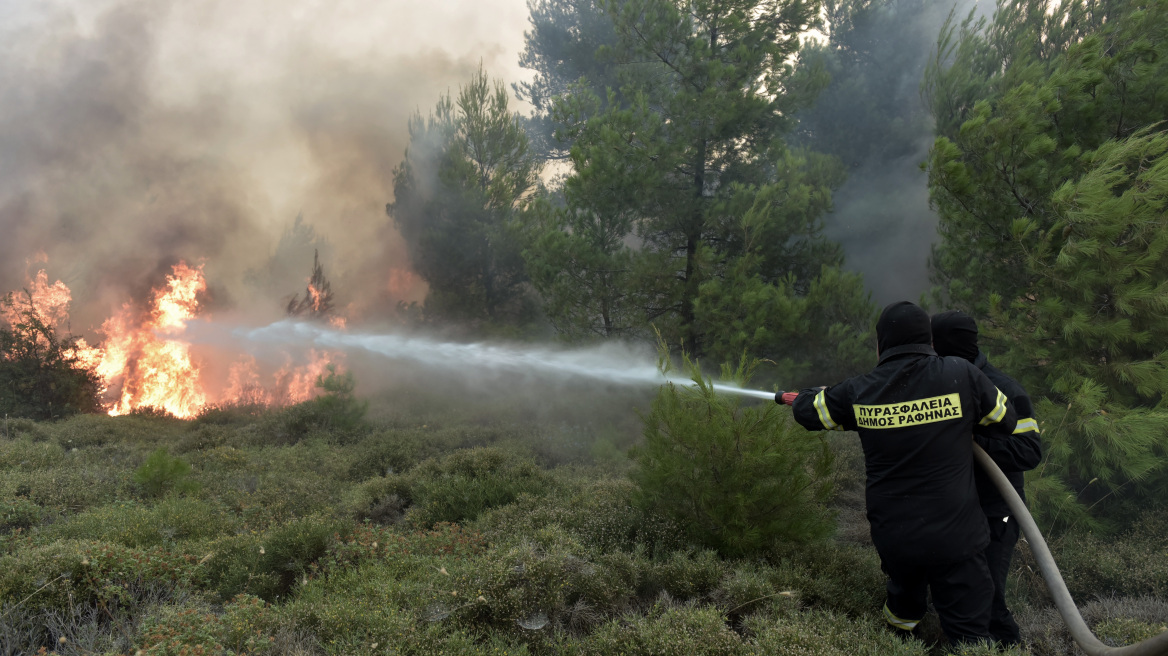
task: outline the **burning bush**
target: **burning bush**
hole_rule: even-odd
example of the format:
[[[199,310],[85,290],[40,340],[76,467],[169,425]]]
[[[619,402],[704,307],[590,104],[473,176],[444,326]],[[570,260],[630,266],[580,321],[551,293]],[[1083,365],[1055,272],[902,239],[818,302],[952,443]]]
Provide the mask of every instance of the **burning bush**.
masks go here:
[[[9,325],[0,327],[0,394],[0,411],[6,415],[43,419],[51,419],[83,412],[96,412],[100,410],[98,377],[78,360],[77,343],[71,339],[58,337],[51,324],[39,315],[32,305],[31,297],[23,303],[16,295],[8,294],[0,303],[0,310]]]
[[[644,422],[646,443],[632,452],[639,467],[633,473],[641,506],[674,519],[694,540],[731,556],[755,552],[778,540],[802,541],[825,536],[832,528],[823,504],[829,495],[832,454],[825,441],[807,437],[775,403],[742,408],[740,400],[717,394],[695,366],[690,367],[696,387],[663,386]],[[735,372],[724,367],[723,376],[743,385],[749,378],[750,366],[744,361]]]

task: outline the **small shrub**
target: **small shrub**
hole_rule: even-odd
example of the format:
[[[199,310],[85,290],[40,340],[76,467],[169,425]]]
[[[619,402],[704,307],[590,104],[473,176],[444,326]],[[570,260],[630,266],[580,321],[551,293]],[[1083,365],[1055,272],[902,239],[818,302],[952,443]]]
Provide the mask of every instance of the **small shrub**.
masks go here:
[[[1069,590],[1075,599],[1084,600],[1103,595],[1143,595],[1168,596],[1168,560],[1165,556],[1164,536],[1168,534],[1168,511],[1154,510],[1142,515],[1128,531],[1118,536],[1103,536],[1087,531],[1070,532],[1051,541],[1051,549]],[[1019,576],[1019,595],[1030,599],[1045,600],[1047,596],[1044,583],[1039,576]],[[1028,546],[1020,542],[1016,562],[1021,574],[1030,574],[1025,569],[1038,570]]]
[[[125,478],[123,469],[100,465],[93,466],[30,471],[10,472],[5,474],[5,482],[14,488],[26,490],[26,496],[48,511],[72,513],[109,502],[116,498],[132,495],[133,491]]]
[[[139,548],[196,539],[208,539],[235,532],[239,525],[238,519],[219,503],[191,498],[168,496],[152,507],[131,501],[121,501],[88,510],[74,515],[45,529],[44,532],[47,538],[99,540]]]
[[[389,476],[406,472],[418,463],[423,449],[423,439],[418,433],[403,431],[383,431],[369,436],[351,447],[351,462],[348,473],[350,480],[363,480],[376,476]]]
[[[31,547],[18,553],[0,558],[0,604],[24,601],[25,607],[45,609],[66,609],[75,603],[104,603],[110,606],[132,604],[135,599],[160,587],[187,589],[198,586],[202,580],[202,571],[195,557],[161,548],[135,549],[108,543],[89,541],[58,541],[42,547]]]
[[[25,529],[39,524],[45,515],[44,510],[34,502],[26,498],[18,497],[0,502],[0,533],[16,529]]]
[[[251,594],[270,601],[288,593],[296,582],[311,569],[312,564],[326,555],[336,536],[345,529],[345,523],[319,517],[309,517],[292,521],[257,535],[245,534],[208,543],[208,548],[212,555],[206,566],[212,589],[223,599],[229,599],[241,593]]]
[[[664,592],[670,597],[681,601],[705,598],[717,588],[728,571],[727,565],[712,551],[705,550],[695,553],[675,552],[667,558],[654,561],[643,576],[641,595],[645,597],[655,597]]]
[[[364,482],[350,490],[346,495],[344,506],[347,513],[360,521],[369,520],[377,524],[387,525],[396,523],[401,520],[412,499],[410,491],[410,482],[405,476],[392,475],[385,477],[377,477]]]
[[[720,394],[692,367],[694,387],[665,384],[645,419],[645,444],[631,451],[637,464],[632,476],[639,488],[638,503],[649,512],[662,514],[679,524],[694,540],[729,556],[756,553],[777,541],[808,541],[826,536],[831,531],[831,519],[824,505],[831,492],[830,477],[833,453],[823,438],[817,439],[793,423],[788,411],[773,403],[743,406],[739,397]],[[723,369],[723,377],[744,385],[749,379],[749,367],[744,363],[735,371]]]
[[[224,646],[219,639],[221,628],[219,618],[208,610],[200,607],[166,607],[145,622],[139,640],[139,653],[143,656],[193,656],[218,654],[223,652]]]
[[[550,487],[550,479],[532,460],[512,455],[501,449],[488,447],[457,451],[439,459],[431,459],[421,463],[408,474],[410,495],[413,505],[407,513],[407,519],[413,526],[428,527],[440,522],[460,522],[472,520],[488,509],[505,505],[514,501],[522,494],[542,496]]]
[[[148,496],[160,496],[170,491],[190,492],[197,489],[197,483],[187,478],[191,470],[190,465],[178,457],[170,457],[165,449],[158,449],[150,454],[142,465],[134,471],[133,479],[144,491]]]
[[[50,468],[59,463],[65,456],[65,451],[59,446],[51,442],[34,442],[25,437],[9,442],[0,442],[0,469],[16,469],[29,470]]]
[[[697,654],[708,656],[743,656],[752,653],[751,647],[726,625],[725,619],[717,609],[709,607],[672,607],[658,604],[645,615],[631,615],[604,625],[580,643],[577,652],[583,656],[619,654],[627,656],[689,656]]]
[[[819,610],[799,612],[787,609],[772,614],[762,613],[745,619],[745,627],[756,639],[759,654],[784,654],[816,656],[927,656],[930,652],[928,645],[916,640],[905,640],[888,631],[882,618],[876,615],[860,618]]]
[[[522,496],[513,503],[491,511],[479,520],[478,526],[497,541],[521,540],[541,529],[553,526],[568,532],[577,540],[595,553],[607,553],[615,550],[632,551],[646,548],[652,553],[666,553],[683,547],[683,536],[676,525],[658,514],[646,512],[632,502],[636,488],[626,479],[605,479],[585,482],[568,494],[560,494],[547,497]]]

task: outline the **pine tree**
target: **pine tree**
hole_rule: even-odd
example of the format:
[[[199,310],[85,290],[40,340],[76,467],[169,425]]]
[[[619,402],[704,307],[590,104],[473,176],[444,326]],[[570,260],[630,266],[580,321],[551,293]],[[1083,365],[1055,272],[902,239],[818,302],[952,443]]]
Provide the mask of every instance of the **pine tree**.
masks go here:
[[[579,87],[556,103],[556,114],[571,148],[574,171],[565,183],[563,207],[545,208],[542,231],[529,241],[528,264],[555,323],[581,334],[648,334],[656,326],[673,346],[724,361],[739,357],[716,333],[723,328],[698,312],[735,303],[736,289],[723,283],[742,257],[752,257],[751,267],[736,269],[739,274],[805,297],[824,267],[839,269],[840,250],[821,236],[821,215],[830,208],[830,189],[841,180],[838,162],[787,148],[783,138],[793,127],[794,113],[812,99],[823,80],[797,63],[800,35],[813,23],[817,4],[793,0],[677,3],[669,0],[604,1],[619,42],[609,51],[622,76],[621,100],[611,90],[604,101],[590,89]],[[870,307],[861,292],[819,301],[843,306],[841,326],[860,314],[863,318],[847,328],[866,331]],[[587,281],[586,289],[570,288],[570,280]],[[749,209],[757,208],[748,228],[743,222]],[[755,308],[755,316],[773,318],[764,308]],[[774,342],[792,343],[796,335],[784,335]]]
[[[409,122],[411,142],[404,161],[394,172],[394,201],[386,207],[407,244],[414,268],[431,287],[423,309],[427,318],[453,320],[477,326],[515,324],[531,318],[525,285],[527,281],[517,229],[517,216],[531,193],[537,188],[539,168],[518,115],[509,111],[507,92],[500,83],[492,84],[482,69],[453,97],[449,94],[441,98],[428,118],[417,113]]]
[[[795,424],[787,410],[773,403],[742,405],[738,397],[729,398],[716,392],[692,363],[687,362],[695,387],[668,384],[660,390],[645,421],[645,443],[631,452],[637,466],[631,476],[638,486],[637,502],[650,511],[664,514],[686,530],[692,539],[731,557],[758,552],[778,541],[806,541],[824,537],[831,529],[831,517],[824,504],[831,492],[830,476],[834,455],[824,440],[810,437]],[[724,366],[722,378],[745,386],[754,367],[743,360],[735,370]]]
[[[331,284],[324,275],[323,266],[319,263],[319,250],[314,250],[314,262],[312,272],[303,298],[294,295],[286,307],[286,313],[293,317],[306,317],[312,319],[323,319],[331,316],[334,306],[334,299]]]
[[[941,238],[932,260],[943,300],[983,315],[984,341],[999,363],[1037,396],[1047,460],[1027,477],[1035,507],[1046,521],[1097,523],[1100,518],[1119,519],[1124,502],[1162,494],[1168,481],[1164,457],[1168,448],[1168,332],[1168,276],[1165,207],[1168,202],[1168,136],[1161,122],[1168,97],[1168,1],[1139,4],[1122,2],[1001,3],[991,23],[969,20],[945,30],[927,82],[940,133],[928,162],[932,196],[940,216]]]

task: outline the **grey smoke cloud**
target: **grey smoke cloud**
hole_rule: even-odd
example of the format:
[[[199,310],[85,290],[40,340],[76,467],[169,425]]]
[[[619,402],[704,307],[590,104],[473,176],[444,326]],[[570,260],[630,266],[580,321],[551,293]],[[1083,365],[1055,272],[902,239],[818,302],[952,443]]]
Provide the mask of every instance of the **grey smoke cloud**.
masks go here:
[[[278,314],[283,304],[271,291],[301,292],[312,263],[310,251],[294,279],[255,281],[296,266],[274,266],[276,244],[299,214],[332,257],[323,264],[342,305],[362,314],[378,314],[397,300],[419,298],[418,280],[401,273],[409,268],[404,249],[383,209],[392,198],[392,173],[408,143],[406,120],[414,110],[428,111],[440,94],[458,87],[481,63],[492,75],[512,82],[526,75],[515,63],[527,19],[523,0],[412,2],[265,0],[242,3],[223,0],[30,0],[0,2],[0,285],[3,291],[21,286],[28,261],[41,252],[48,256],[50,277],[63,279],[74,292],[73,331],[86,333],[131,295],[141,298],[175,260],[202,261],[217,302]]]

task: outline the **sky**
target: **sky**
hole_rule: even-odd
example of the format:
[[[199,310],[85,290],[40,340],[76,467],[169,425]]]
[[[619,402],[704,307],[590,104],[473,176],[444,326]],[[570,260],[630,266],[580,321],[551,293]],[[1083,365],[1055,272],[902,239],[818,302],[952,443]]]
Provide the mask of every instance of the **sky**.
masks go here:
[[[299,215],[321,257],[342,306],[356,316],[424,296],[424,286],[410,271],[404,248],[383,208],[392,198],[392,175],[408,144],[407,119],[413,111],[427,112],[444,92],[453,91],[479,67],[508,84],[528,75],[516,65],[528,19],[524,1],[298,0],[84,0],[0,0],[0,289],[16,289],[40,266],[73,288],[73,332],[86,333],[130,297],[144,297],[178,259],[204,263],[215,304],[269,309],[276,317],[288,297],[304,288],[313,256],[287,234]]]

